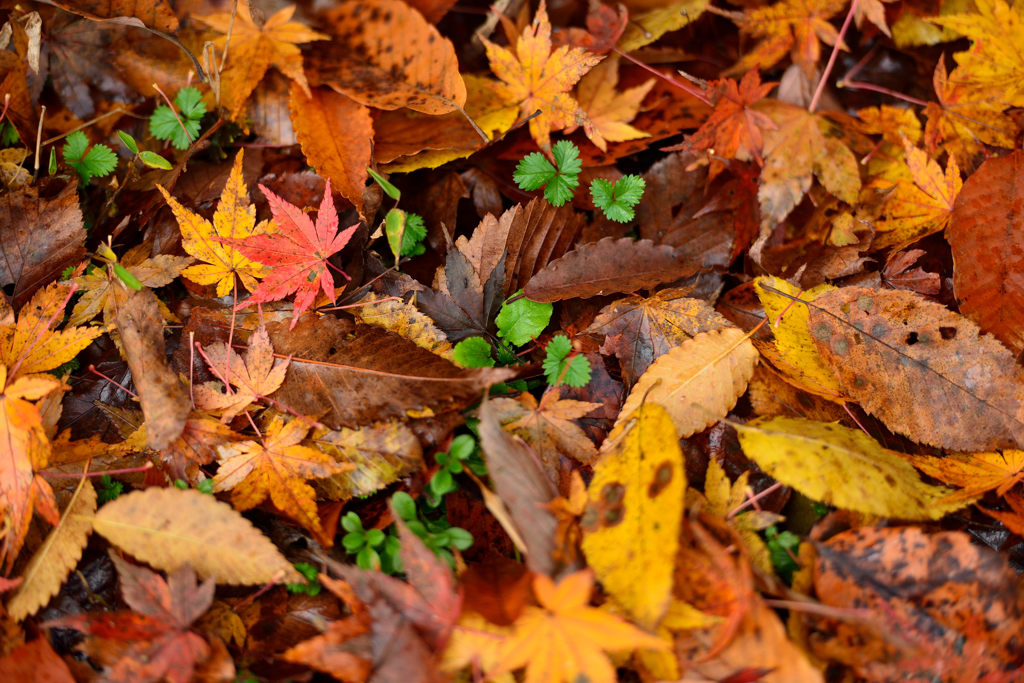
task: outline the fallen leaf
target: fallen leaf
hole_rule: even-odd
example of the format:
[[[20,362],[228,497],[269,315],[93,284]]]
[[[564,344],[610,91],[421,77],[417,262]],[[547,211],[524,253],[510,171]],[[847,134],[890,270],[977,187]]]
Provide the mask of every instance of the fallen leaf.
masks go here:
[[[326,13],[326,18],[336,39],[316,59],[317,83],[330,85],[354,100],[370,107],[388,110],[404,107],[426,114],[437,115],[459,110],[466,102],[467,92],[452,43],[427,22],[420,13],[401,0],[367,0],[357,4],[344,3]]]
[[[952,210],[949,226],[949,241],[954,260],[953,277],[954,291],[960,303],[960,311],[1017,353],[1024,349],[1024,281],[1021,277],[1024,258],[1015,247],[1024,236],[1024,218],[1015,205],[1020,189],[1018,185],[1024,177],[1024,154],[1013,152],[1006,156],[986,161],[971,175]]]
[[[239,0],[236,13],[228,12],[196,16],[198,20],[225,35],[213,41],[215,46],[228,54],[227,67],[221,75],[221,102],[232,120],[238,120],[244,112],[244,104],[268,70],[272,66],[297,84],[308,97],[310,92],[303,66],[303,59],[299,45],[314,41],[327,40],[330,36],[310,30],[301,23],[290,21],[295,11],[295,5],[283,7],[260,24],[254,22],[248,0]]]
[[[970,502],[966,497],[956,501],[947,499],[948,489],[923,483],[911,464],[899,454],[884,448],[873,439],[860,431],[839,425],[789,417],[757,418],[745,424],[735,424],[744,453],[766,473],[810,498],[847,510],[900,519],[938,519]]]
[[[289,103],[290,118],[298,141],[308,162],[321,176],[331,180],[338,192],[354,206],[359,213],[363,213],[363,193],[368,174],[366,170],[370,163],[374,137],[373,124],[369,108],[343,95],[319,86],[308,93],[297,83],[293,83],[290,90]],[[334,131],[332,135],[323,135],[324,130]]]
[[[643,100],[653,87],[655,83],[653,79],[649,79],[641,84],[622,91],[617,90],[619,78],[619,60],[617,56],[607,58],[588,72],[580,81],[577,88],[577,101],[595,129],[590,139],[601,151],[607,151],[607,142],[618,142],[649,137],[647,133],[628,124],[636,117]]]
[[[314,485],[320,494],[332,500],[347,500],[352,498],[368,496],[399,480],[418,472],[424,467],[422,446],[410,428],[401,422],[373,424],[356,430],[343,428],[336,431],[328,431],[318,428],[314,429],[307,442],[333,458],[336,462],[351,465],[351,469],[339,475],[317,480]]]
[[[974,323],[940,305],[903,290],[872,290],[855,287],[847,287],[824,293],[809,304],[808,326],[818,351],[839,380],[841,393],[884,422],[889,428],[925,444],[962,451],[989,450],[1016,445],[1024,436],[1023,425],[1019,420],[1022,378],[1012,353],[993,338],[984,336]]]
[[[654,629],[665,615],[672,594],[675,562],[682,519],[686,477],[685,465],[671,417],[659,404],[652,402],[641,405],[624,435],[611,450],[604,452],[594,468],[594,476],[588,488],[588,502],[579,521],[583,533],[582,548],[589,564],[606,591],[638,626]]]
[[[839,33],[829,20],[845,8],[845,3],[840,0],[782,0],[771,5],[751,9],[734,18],[742,32],[762,40],[753,48],[744,54],[738,62],[724,73],[729,74],[739,74],[755,68],[767,71],[789,53],[794,63],[810,76],[819,62],[821,54],[820,42],[834,47],[839,40]]]
[[[735,328],[727,327],[707,332],[703,332],[675,347],[655,361],[640,378],[634,386],[622,407],[619,416],[602,449],[603,453],[617,442],[641,405],[648,401],[660,404],[667,410],[676,426],[678,437],[684,438],[710,426],[726,415],[745,391],[758,359],[757,351],[743,332]]]
[[[750,107],[768,95],[777,83],[772,82],[762,83],[757,69],[752,69],[745,74],[739,83],[732,79],[722,79],[708,85],[709,97],[714,106],[710,115],[697,131],[678,147],[704,151],[711,155],[727,159],[752,160],[762,163],[763,131],[777,129],[776,124],[765,114]],[[664,148],[665,151],[677,148]]]
[[[949,493],[944,497],[944,502],[964,501],[973,499],[989,491],[995,490],[999,496],[1003,496],[1018,483],[1024,479],[1024,451],[1008,449],[1002,452],[988,452],[964,454],[952,454],[942,457],[911,455],[907,458],[913,465],[926,474],[947,484],[962,487],[959,491]]]
[[[265,429],[260,442],[248,441],[219,446],[218,451],[219,467],[213,481],[214,492],[231,491],[231,502],[240,512],[250,509],[269,499],[275,507],[310,530],[324,546],[329,546],[331,539],[324,536],[315,500],[315,491],[305,480],[327,477],[353,469],[353,465],[337,462],[325,453],[300,444],[309,430],[310,424],[305,420],[296,418],[286,423],[280,418],[275,418]]]
[[[361,305],[352,309],[352,315],[365,324],[379,327],[394,333],[435,354],[448,360],[454,360],[452,346],[444,333],[436,327],[431,319],[422,313],[413,304],[400,301],[388,300],[370,292],[356,302]]]
[[[596,447],[579,425],[572,421],[586,416],[602,406],[598,403],[562,398],[560,388],[554,387],[546,392],[539,403],[533,395],[525,392],[515,399],[498,397],[490,401],[491,408],[503,429],[521,438],[535,450],[553,480],[558,469],[558,454],[570,457],[585,464],[592,464],[597,455]]]
[[[523,118],[541,112],[529,120],[529,132],[542,150],[550,151],[550,132],[582,125],[586,134],[592,138],[595,134],[593,125],[569,91],[602,58],[580,48],[560,47],[552,51],[551,28],[544,0],[542,0],[531,25],[525,28],[518,40],[514,52],[483,39],[492,71],[503,81],[495,87],[500,95],[506,102],[518,104]]]
[[[78,563],[92,530],[92,517],[96,509],[96,492],[88,478],[83,478],[72,497],[58,523],[36,551],[22,573],[22,584],[11,594],[6,609],[13,619],[20,621],[44,607],[59,590],[64,581]]]
[[[198,491],[173,488],[150,488],[124,495],[104,505],[94,517],[94,530],[113,544],[157,569],[170,570],[188,562],[201,577],[216,577],[218,584],[257,585],[273,581],[301,581],[301,576],[262,533],[230,506]]]
[[[289,361],[275,362],[273,350],[266,328],[261,326],[250,338],[244,361],[236,352],[225,344],[214,344],[204,350],[206,362],[212,372],[221,379],[222,383],[209,382],[192,387],[196,406],[200,409],[222,413],[224,423],[229,421],[253,403],[272,394],[279,389],[285,378]],[[225,391],[228,384],[235,388],[233,392]]]
[[[0,670],[7,679],[12,681],[31,680],[46,681],[46,683],[74,683],[75,679],[64,660],[54,651],[47,637],[43,636],[15,648],[0,660]]]
[[[255,208],[248,202],[248,190],[243,180],[242,167],[244,150],[239,150],[223,190],[212,222],[185,208],[161,186],[157,186],[175,215],[181,231],[183,247],[187,253],[204,263],[190,266],[183,271],[183,276],[201,285],[216,285],[216,293],[219,297],[231,294],[236,286],[236,276],[250,293],[257,287],[258,280],[268,273],[268,268],[247,258],[232,245],[222,240],[244,238],[265,233],[273,227],[269,220],[256,225]]]
[[[534,593],[541,607],[526,607],[514,625],[512,634],[501,643],[497,668],[488,672],[492,676],[526,667],[525,681],[529,683],[575,681],[581,676],[594,683],[611,683],[616,680],[615,670],[605,652],[628,652],[639,648],[660,649],[667,647],[664,641],[643,631],[608,612],[589,606],[594,579],[593,571],[585,570],[566,576],[557,585],[544,574],[535,574],[533,583]]]
[[[631,53],[656,41],[667,33],[684,28],[701,17],[709,4],[708,0],[685,0],[665,5],[659,2],[643,5],[647,11],[632,12],[627,25],[616,47],[624,53]],[[631,2],[631,8],[642,9]]]
[[[252,234],[242,239],[220,237],[217,241],[232,246],[248,258],[268,268],[263,279],[242,306],[278,300],[295,293],[295,301],[291,325],[292,329],[303,312],[312,306],[319,289],[332,302],[336,300],[335,281],[326,261],[345,246],[359,226],[355,225],[338,232],[338,216],[331,191],[331,179],[327,179],[324,195],[319,208],[316,225],[300,208],[290,204],[264,186],[259,185],[271,207],[277,232],[262,234]]]

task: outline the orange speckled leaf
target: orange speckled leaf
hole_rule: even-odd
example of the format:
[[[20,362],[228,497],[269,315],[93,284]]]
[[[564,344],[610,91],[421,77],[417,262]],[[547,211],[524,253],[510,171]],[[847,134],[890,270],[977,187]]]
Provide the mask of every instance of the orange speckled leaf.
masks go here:
[[[539,110],[540,114],[529,121],[530,134],[542,149],[550,150],[550,132],[583,126],[587,136],[594,140],[595,131],[593,125],[570,91],[583,75],[601,61],[601,57],[581,48],[563,46],[552,51],[551,28],[545,4],[542,0],[532,23],[524,29],[513,52],[488,41],[484,41],[491,69],[503,82],[496,87],[499,93],[508,103],[517,103],[524,118]]]

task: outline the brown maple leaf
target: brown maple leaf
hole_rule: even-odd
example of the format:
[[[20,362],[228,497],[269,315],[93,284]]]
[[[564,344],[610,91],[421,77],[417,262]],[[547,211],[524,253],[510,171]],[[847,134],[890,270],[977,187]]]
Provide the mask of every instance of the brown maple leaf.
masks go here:
[[[222,413],[222,422],[228,422],[254,402],[275,392],[283,383],[290,359],[275,363],[273,348],[265,328],[261,326],[250,338],[243,365],[242,358],[225,344],[215,344],[205,349],[205,357],[210,370],[221,379],[222,384],[210,382],[194,387],[194,396],[197,408]],[[235,391],[226,390],[229,383]]]
[[[593,443],[573,420],[585,416],[603,404],[560,398],[561,389],[553,388],[546,392],[539,403],[531,394],[523,392],[517,399],[498,398],[491,401],[497,417],[505,430],[522,438],[535,449],[549,473],[557,472],[557,454],[562,454],[589,465],[596,459],[597,451]]]

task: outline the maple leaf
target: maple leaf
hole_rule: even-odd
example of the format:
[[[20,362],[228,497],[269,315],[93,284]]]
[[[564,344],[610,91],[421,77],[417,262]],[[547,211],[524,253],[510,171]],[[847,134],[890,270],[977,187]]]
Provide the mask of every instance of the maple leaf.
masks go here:
[[[593,134],[587,134],[591,141],[602,151],[607,151],[607,142],[617,142],[650,137],[650,134],[629,124],[636,116],[643,100],[655,84],[655,79],[650,79],[638,85],[619,92],[617,88],[619,77],[619,58],[616,56],[607,58],[587,73],[579,83],[577,90],[577,100],[593,127]]]
[[[754,68],[769,69],[784,57],[787,52],[791,53],[793,62],[810,75],[816,67],[820,58],[820,41],[828,45],[835,45],[839,38],[838,31],[828,20],[846,8],[847,3],[843,0],[784,0],[776,3],[731,16],[743,32],[762,39],[753,49],[748,52],[732,67],[725,71],[726,75],[739,74]]]
[[[723,79],[709,85],[710,98],[714,106],[712,113],[699,129],[680,146],[668,148],[664,150],[684,149],[705,150],[711,155],[727,159],[754,160],[762,164],[763,131],[777,129],[776,124],[766,114],[752,109],[751,105],[765,97],[776,86],[775,82],[761,83],[759,71],[754,69],[747,72],[739,83],[732,79]]]
[[[1011,6],[1003,0],[976,0],[974,6],[978,12],[929,18],[929,21],[957,32],[973,41],[971,49],[954,54],[958,66],[951,75],[951,80],[976,92],[980,99],[988,99],[996,95],[1004,108],[1024,105],[1024,52],[1019,48],[1024,42],[1024,19],[1017,8]]]
[[[942,503],[968,500],[973,499],[988,491],[995,490],[1001,497],[1018,483],[1024,479],[1024,451],[1008,449],[1002,452],[987,452],[967,454],[954,454],[944,457],[935,457],[911,455],[907,456],[912,464],[926,474],[948,484],[962,487],[960,491],[950,494],[943,499]]]
[[[313,304],[317,293],[320,288],[333,303],[336,299],[334,279],[328,268],[327,259],[344,247],[358,228],[358,223],[338,233],[338,215],[334,205],[329,178],[326,182],[324,197],[319,208],[316,224],[299,208],[287,202],[262,185],[260,187],[271,206],[273,218],[279,231],[272,234],[256,234],[243,240],[219,238],[221,242],[231,244],[247,257],[271,268],[268,274],[242,306],[282,299],[292,293],[296,293],[291,328],[295,326],[301,314]]]
[[[115,311],[110,293],[111,284],[121,281],[121,277],[115,271],[114,267],[117,263],[142,286],[153,288],[162,287],[172,282],[193,259],[168,255],[148,256],[152,243],[145,242],[129,250],[119,259],[114,255],[113,260],[105,259],[107,268],[96,268],[72,280],[82,293],[72,312],[67,324],[73,326],[84,324],[102,312],[104,325],[108,327],[113,324]],[[165,318],[175,319],[165,307],[161,310]]]
[[[988,92],[980,93],[956,79],[951,79],[947,73],[944,59],[940,58],[933,73],[933,85],[938,103],[929,102],[924,112],[927,119],[924,134],[926,148],[936,156],[941,149],[948,151],[961,165],[969,169],[973,160],[985,151],[984,144],[1013,149],[1017,126],[1012,117],[1004,112],[1006,105]]]
[[[894,0],[860,0],[855,7],[854,17],[857,28],[861,29],[865,20],[873,24],[887,36],[892,37],[890,29],[886,21],[884,3],[894,2]]]
[[[83,645],[86,652],[108,667],[106,675],[110,680],[183,683],[193,680],[193,669],[209,657],[211,650],[204,638],[188,628],[208,609],[213,600],[215,581],[211,578],[201,584],[197,583],[195,571],[186,563],[168,575],[166,582],[158,573],[133,565],[110,553],[121,579],[121,589],[125,600],[134,611],[73,615],[46,622],[48,627],[71,628],[90,635]]]
[[[243,150],[239,150],[211,222],[184,207],[161,186],[157,186],[174,213],[182,234],[182,245],[186,252],[205,263],[190,266],[181,273],[187,278],[201,285],[216,285],[216,295],[220,297],[233,293],[236,274],[246,289],[251,292],[257,287],[257,281],[268,273],[268,268],[247,258],[236,248],[224,240],[245,238],[266,233],[273,228],[269,220],[256,225],[254,208],[248,201],[248,192],[242,177]]]
[[[276,418],[269,425],[262,438],[262,443],[247,441],[235,444],[223,445],[218,448],[220,467],[214,479],[214,491],[232,491],[232,504],[241,511],[254,507],[269,497],[274,505],[317,535],[322,537],[320,520],[317,514],[314,489],[306,483],[306,479],[327,477],[353,469],[353,465],[335,462],[333,458],[315,449],[300,445],[311,425],[299,418],[285,424],[282,418]],[[331,539],[324,539],[329,546]]]
[[[235,17],[229,12],[195,17],[225,36],[214,40],[214,45],[222,50],[227,48],[228,33],[230,37],[227,67],[221,76],[221,103],[225,106],[233,120],[238,119],[249,96],[262,79],[268,69],[272,66],[299,85],[308,98],[311,94],[303,68],[303,59],[298,45],[318,40],[328,40],[330,36],[310,30],[302,24],[290,21],[295,11],[295,5],[283,7],[259,26],[254,22],[248,0],[240,0]]]
[[[581,428],[572,420],[583,417],[602,405],[598,403],[561,398],[561,388],[554,388],[545,393],[540,403],[529,393],[522,393],[517,399],[497,398],[491,402],[503,429],[522,438],[533,447],[549,469],[557,470],[557,462],[551,462],[551,458],[560,453],[589,465],[597,456],[596,447]]]
[[[527,606],[515,623],[512,634],[503,641],[497,654],[498,666],[488,674],[494,676],[526,666],[526,683],[558,683],[565,681],[587,680],[591,683],[611,683],[616,680],[615,669],[605,652],[627,652],[640,648],[661,650],[668,646],[666,642],[605,611],[588,605],[594,582],[594,573],[588,569],[566,576],[556,585],[546,575],[534,574],[533,588],[540,607]]]
[[[224,385],[208,382],[193,388],[196,405],[203,410],[222,411],[222,422],[228,422],[252,403],[275,392],[283,383],[290,358],[275,364],[273,349],[265,327],[261,326],[250,338],[243,365],[242,360],[236,352],[225,344],[213,344],[205,350],[206,361],[211,370],[221,379]],[[234,393],[222,390],[227,383],[235,387]],[[224,375],[226,369],[227,374],[226,381]]]
[[[522,116],[529,116],[540,110],[539,114],[530,120],[529,129],[533,138],[544,152],[550,151],[550,131],[562,130],[582,125],[587,136],[594,140],[595,128],[578,102],[568,93],[574,84],[596,64],[601,61],[601,57],[581,48],[563,46],[552,51],[551,28],[544,1],[542,0],[531,25],[525,28],[517,42],[515,53],[483,39],[492,71],[503,81],[494,86],[501,97],[509,103],[518,103]]]
[[[941,231],[948,225],[956,199],[963,185],[955,157],[950,157],[944,174],[938,163],[928,157],[927,153],[904,140],[906,155],[906,165],[912,180],[897,180],[893,185],[883,180],[872,183],[876,187],[888,185],[893,189],[886,198],[883,210],[887,216],[885,220],[876,222],[877,235],[871,246],[879,248],[897,245],[905,246],[929,234]]]

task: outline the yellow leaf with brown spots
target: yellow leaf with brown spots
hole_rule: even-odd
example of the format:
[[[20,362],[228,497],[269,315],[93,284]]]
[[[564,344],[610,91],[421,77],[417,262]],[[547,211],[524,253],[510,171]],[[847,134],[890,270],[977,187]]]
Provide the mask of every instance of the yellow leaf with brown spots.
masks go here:
[[[614,448],[600,457],[588,490],[588,501],[580,521],[583,534],[582,548],[589,564],[606,590],[639,626],[651,629],[658,625],[670,603],[686,485],[684,462],[673,422],[667,411],[655,402],[648,402],[641,405]]]

